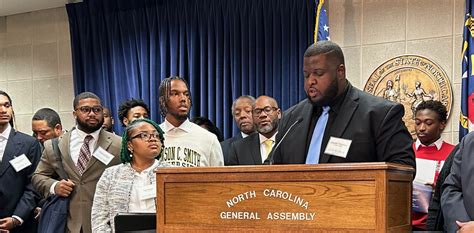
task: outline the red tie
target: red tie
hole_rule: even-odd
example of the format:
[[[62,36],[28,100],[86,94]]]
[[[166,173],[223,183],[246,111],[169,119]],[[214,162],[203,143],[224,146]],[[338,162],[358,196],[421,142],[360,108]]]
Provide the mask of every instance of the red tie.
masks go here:
[[[77,164],[77,169],[80,175],[82,176],[90,159],[91,155],[90,148],[89,150],[89,145],[88,143],[94,138],[90,135],[87,135],[84,140],[84,143],[81,148],[80,151]]]

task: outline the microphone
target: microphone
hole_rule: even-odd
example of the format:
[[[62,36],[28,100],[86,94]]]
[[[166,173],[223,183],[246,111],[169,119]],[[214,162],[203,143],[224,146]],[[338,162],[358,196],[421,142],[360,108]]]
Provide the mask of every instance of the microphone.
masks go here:
[[[278,148],[282,142],[285,138],[286,136],[291,130],[294,126],[303,121],[303,119],[304,118],[300,117],[287,129],[285,133],[277,144],[273,149],[271,153],[266,160],[265,159],[264,165],[272,165],[274,162],[273,155],[274,157],[275,152]]]

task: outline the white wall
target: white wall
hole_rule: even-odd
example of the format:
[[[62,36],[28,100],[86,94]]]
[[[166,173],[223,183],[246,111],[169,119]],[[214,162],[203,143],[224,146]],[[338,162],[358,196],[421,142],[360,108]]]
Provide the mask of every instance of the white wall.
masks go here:
[[[49,107],[59,112],[64,126],[69,129],[75,123],[72,114],[73,86],[72,79],[72,69],[70,39],[67,14],[65,8],[50,9],[15,15],[0,17],[0,89],[6,91],[11,96],[17,122],[17,129],[31,135],[31,116],[39,109],[43,107]]]
[[[414,54],[424,56],[440,65],[445,70],[449,77],[453,88],[453,105],[451,115],[448,121],[448,125],[443,134],[444,139],[454,143],[458,142],[458,130],[460,106],[461,72],[461,54],[462,32],[464,16],[465,0],[333,0],[328,2],[328,9],[331,39],[342,46],[345,54],[348,77],[352,84],[362,89],[372,72],[385,61],[399,55],[408,54]]]

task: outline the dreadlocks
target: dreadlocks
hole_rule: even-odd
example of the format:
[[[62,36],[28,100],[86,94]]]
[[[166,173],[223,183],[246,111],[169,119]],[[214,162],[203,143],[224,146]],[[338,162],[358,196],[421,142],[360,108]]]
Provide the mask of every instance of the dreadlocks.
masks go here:
[[[190,107],[192,104],[191,97],[191,93],[187,82],[184,78],[177,76],[171,76],[161,81],[159,89],[159,98],[160,114],[165,118],[168,112],[167,107],[167,105],[171,91],[171,82],[174,80],[179,80],[185,83],[186,86],[188,90],[189,95]]]

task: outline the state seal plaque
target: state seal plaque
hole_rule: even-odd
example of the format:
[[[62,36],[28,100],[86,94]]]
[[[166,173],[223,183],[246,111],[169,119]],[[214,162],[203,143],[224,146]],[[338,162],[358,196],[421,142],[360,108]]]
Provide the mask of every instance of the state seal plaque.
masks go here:
[[[388,100],[404,104],[405,112],[403,119],[410,133],[414,136],[415,132],[414,112],[416,108],[421,102],[429,100],[439,100],[446,106],[448,113],[448,118],[450,113],[452,105],[452,90],[450,82],[446,73],[441,67],[432,61],[424,57],[416,55],[403,55],[391,59],[379,66],[370,76],[363,90],[375,96],[379,96]]]

